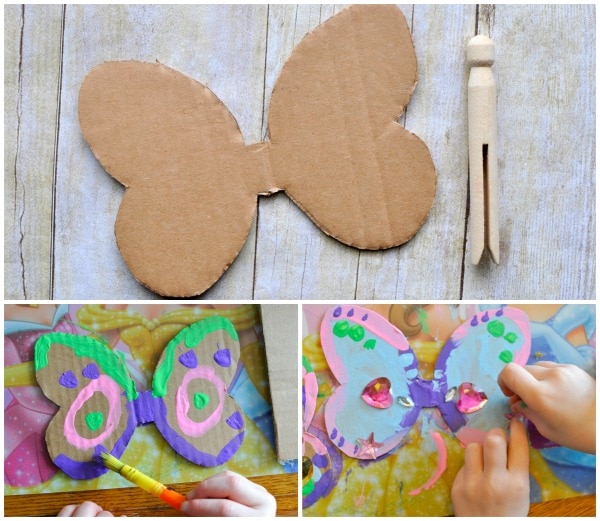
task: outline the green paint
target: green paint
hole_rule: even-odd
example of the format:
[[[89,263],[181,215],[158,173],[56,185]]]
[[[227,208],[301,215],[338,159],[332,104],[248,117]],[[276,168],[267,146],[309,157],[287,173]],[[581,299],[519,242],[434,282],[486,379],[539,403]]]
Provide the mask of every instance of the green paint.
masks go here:
[[[502,362],[507,363],[512,362],[513,358],[513,356],[512,352],[508,350],[505,350],[500,353],[498,357]]]
[[[303,496],[306,496],[313,492],[315,485],[314,480],[311,478],[302,488],[302,492]]]
[[[104,417],[103,412],[97,411],[89,413],[85,416],[85,421],[87,425],[91,431],[95,431],[99,429],[102,425],[104,421]]]
[[[349,323],[345,320],[340,321],[336,322],[333,328],[333,334],[341,338],[342,338],[348,334],[350,327]]]
[[[167,384],[172,372],[175,359],[174,351],[182,341],[187,348],[194,348],[209,334],[216,331],[222,330],[228,334],[233,340],[238,341],[238,334],[230,320],[226,318],[218,316],[214,316],[193,324],[179,332],[169,343],[165,349],[163,361],[156,370],[153,379],[152,386],[153,396],[158,397],[162,397],[166,395],[167,389]]]
[[[525,402],[523,401],[522,400],[520,407],[522,409],[528,408],[527,407],[527,406]]]
[[[82,336],[59,332],[42,335],[35,344],[34,364],[36,371],[42,371],[48,364],[48,354],[53,345],[59,344],[72,350],[77,357],[89,357],[96,361],[103,372],[110,377],[125,390],[128,401],[138,397],[134,382],[127,372],[125,365],[116,353],[111,350],[103,343],[91,337]]]
[[[308,359],[303,354],[302,358],[302,362],[303,366],[307,373],[310,373],[314,371]]]
[[[366,341],[363,347],[366,349],[371,350],[375,349],[376,341],[375,339],[370,339]]]
[[[517,339],[517,337],[516,333],[512,332],[509,332],[504,338],[506,341],[512,344],[514,344]]]
[[[201,410],[208,405],[210,401],[210,397],[208,395],[204,393],[199,392],[194,394],[194,403],[195,407],[199,410]]]
[[[359,342],[364,338],[365,332],[363,327],[357,324],[350,329],[348,334],[351,339],[356,342]]]
[[[504,324],[501,321],[497,320],[493,320],[488,323],[487,328],[488,332],[493,336],[496,337],[500,337],[504,334],[505,328]]]
[[[423,333],[428,334],[429,332],[429,327],[427,323],[427,313],[423,308],[419,308],[417,311],[417,319],[420,325],[423,332]]]

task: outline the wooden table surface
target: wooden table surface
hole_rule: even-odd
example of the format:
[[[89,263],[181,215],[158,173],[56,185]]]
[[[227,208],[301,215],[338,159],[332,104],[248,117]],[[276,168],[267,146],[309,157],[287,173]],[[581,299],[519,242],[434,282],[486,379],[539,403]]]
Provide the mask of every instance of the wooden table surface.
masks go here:
[[[427,142],[437,169],[438,185],[434,208],[417,236],[406,245],[381,252],[357,251],[324,235],[283,193],[260,199],[254,226],[238,258],[218,283],[203,295],[211,299],[354,299],[595,299],[595,5],[480,5],[401,5],[412,31],[419,65],[419,83],[400,123]],[[134,280],[118,253],[113,228],[124,188],[106,174],[81,137],[77,116],[79,88],[89,69],[103,61],[133,59],[164,63],[208,85],[234,114],[247,145],[266,139],[268,101],[280,68],[304,35],[343,7],[330,5],[108,6],[8,5],[5,11],[5,297],[9,299],[149,299],[157,297]],[[494,68],[498,90],[501,264],[470,265],[468,233],[466,83],[465,44],[477,33],[489,35],[497,44],[497,58]]]
[[[164,517],[184,516],[138,487],[116,489],[28,495],[5,496],[4,516],[55,516],[65,506],[69,504],[77,504],[91,500],[116,515]],[[298,474],[280,474],[278,475],[255,477],[250,479],[266,488],[277,499],[277,516],[298,516]],[[193,486],[189,484],[174,484],[168,486],[185,495]]]

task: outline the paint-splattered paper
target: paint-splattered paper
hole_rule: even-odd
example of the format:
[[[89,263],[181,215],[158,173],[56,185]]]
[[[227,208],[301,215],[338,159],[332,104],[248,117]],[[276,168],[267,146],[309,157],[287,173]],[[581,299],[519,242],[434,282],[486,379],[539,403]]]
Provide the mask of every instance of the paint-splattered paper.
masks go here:
[[[416,515],[446,515],[452,513],[450,491],[454,477],[464,462],[462,446],[491,428],[508,425],[509,405],[495,383],[496,375],[509,360],[522,364],[545,360],[574,363],[595,376],[595,306],[520,306],[514,307],[426,305],[421,306],[375,305],[366,307],[305,305],[303,389],[305,412],[303,474],[303,515]],[[531,448],[531,502],[595,492],[595,457],[533,440],[532,445],[543,448]]]
[[[58,470],[47,453],[44,437],[48,425],[57,412],[57,406],[45,397],[36,383],[33,367],[34,345],[43,334],[76,335],[83,338],[102,339],[121,362],[139,396],[152,389],[152,379],[166,354],[165,347],[190,325],[219,317],[232,323],[239,334],[240,355],[231,355],[231,384],[228,392],[239,405],[228,417],[239,411],[245,425],[245,439],[238,451],[224,464],[216,468],[205,468],[185,459],[169,445],[168,437],[160,433],[154,418],[145,417],[142,425],[134,429],[122,458],[164,482],[198,481],[225,467],[248,476],[279,473],[284,470],[277,462],[273,446],[273,427],[258,309],[254,306],[218,307],[165,305],[104,306],[91,304],[65,306],[43,305],[34,307],[20,306],[5,306],[5,494],[11,494],[121,487],[128,485],[120,477],[109,473],[92,480],[74,480]],[[91,367],[92,361],[88,361],[81,367],[61,368],[60,376],[65,384],[78,391],[82,384],[97,381],[103,374],[101,367]],[[77,415],[76,422],[86,422],[85,428],[92,429],[100,419],[97,413],[108,414],[100,402],[98,409]],[[189,366],[194,365],[189,354],[183,361]],[[226,358],[222,353],[216,357],[226,366]],[[200,391],[195,397],[201,406],[203,397]],[[138,420],[143,414],[137,406]],[[192,369],[182,365],[181,370]]]

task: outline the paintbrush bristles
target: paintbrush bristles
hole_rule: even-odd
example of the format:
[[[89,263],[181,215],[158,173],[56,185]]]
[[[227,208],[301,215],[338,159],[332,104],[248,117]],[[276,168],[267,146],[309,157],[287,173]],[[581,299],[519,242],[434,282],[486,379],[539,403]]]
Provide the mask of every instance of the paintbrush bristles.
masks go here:
[[[100,454],[102,462],[106,468],[112,471],[119,473],[122,468],[123,468],[124,464],[119,460],[111,455],[104,452]]]

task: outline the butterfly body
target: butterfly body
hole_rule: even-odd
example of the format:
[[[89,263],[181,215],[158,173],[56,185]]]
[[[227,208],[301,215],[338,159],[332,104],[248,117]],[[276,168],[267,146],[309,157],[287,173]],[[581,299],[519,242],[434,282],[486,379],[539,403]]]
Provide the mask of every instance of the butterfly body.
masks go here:
[[[160,294],[181,297],[200,294],[215,282],[239,254],[252,224],[259,194],[271,194],[282,190],[326,233],[348,245],[364,249],[385,249],[405,243],[416,233],[431,209],[436,185],[435,169],[426,144],[397,123],[416,85],[416,58],[407,22],[395,6],[351,6],[317,28],[303,39],[284,67],[272,93],[268,119],[269,141],[246,147],[234,117],[206,86],[161,64],[130,61],[104,63],[91,70],[80,89],[79,116],[83,136],[106,171],[127,187],[115,227],[118,247],[136,279]]]
[[[46,334],[37,341],[35,360],[37,378],[44,393],[60,407],[47,429],[46,440],[50,456],[61,469],[77,480],[96,477],[107,471],[96,459],[102,451],[120,458],[137,427],[153,422],[166,440],[178,453],[197,464],[205,466],[216,466],[228,461],[242,444],[245,427],[243,413],[227,392],[227,388],[236,371],[239,358],[239,344],[236,331],[228,320],[217,316],[196,323],[182,330],[166,347],[155,371],[152,390],[138,392],[126,369],[124,361],[104,343],[93,338],[59,333]]]

